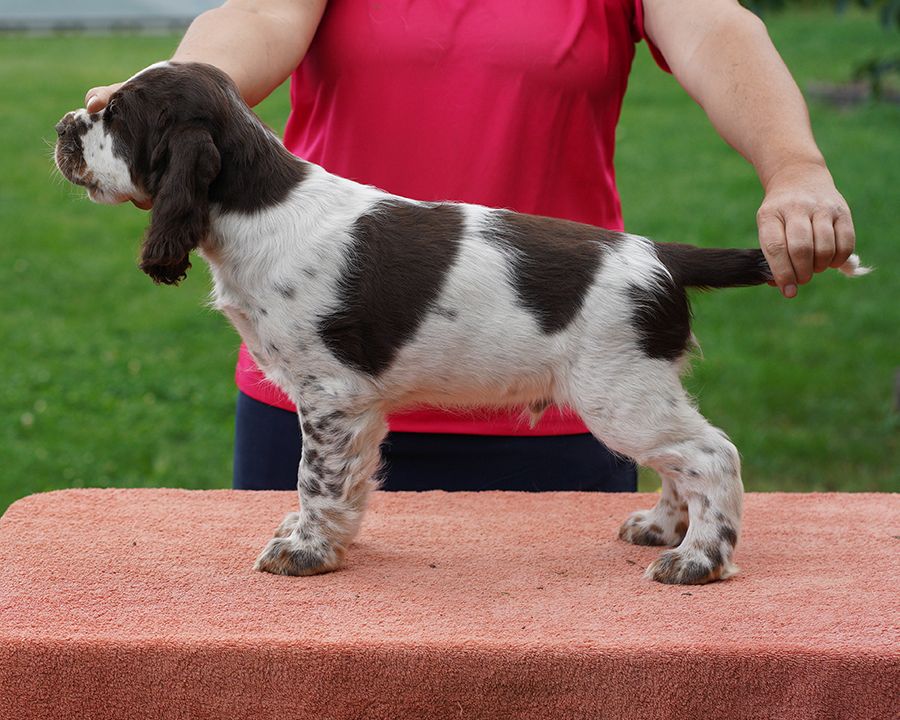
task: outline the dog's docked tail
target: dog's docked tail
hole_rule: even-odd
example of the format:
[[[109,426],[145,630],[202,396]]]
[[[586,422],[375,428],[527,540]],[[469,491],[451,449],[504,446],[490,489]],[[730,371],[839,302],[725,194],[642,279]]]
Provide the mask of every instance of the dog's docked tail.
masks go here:
[[[773,276],[761,249],[721,249],[703,248],[677,243],[655,243],[655,249],[660,260],[670,273],[675,283],[683,287],[694,287],[706,289],[760,285],[772,281]],[[860,265],[859,257],[854,253],[838,270],[850,278],[870,273],[871,269]]]

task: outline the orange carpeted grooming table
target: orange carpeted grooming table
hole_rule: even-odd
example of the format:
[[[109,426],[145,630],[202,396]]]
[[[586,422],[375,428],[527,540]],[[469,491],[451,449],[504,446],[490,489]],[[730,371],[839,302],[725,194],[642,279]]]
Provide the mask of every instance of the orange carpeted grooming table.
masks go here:
[[[898,716],[899,664],[900,497],[884,495],[749,495],[737,560],[743,572],[731,581],[700,587],[664,586],[642,579],[641,570],[660,551],[617,541],[616,530],[629,511],[649,507],[656,498],[646,495],[471,493],[377,493],[344,570],[329,575],[292,579],[253,572],[252,562],[295,499],[294,493],[156,490],[73,490],[32,496],[15,503],[0,521],[0,719],[216,719],[591,718],[704,718],[853,719],[887,720]]]

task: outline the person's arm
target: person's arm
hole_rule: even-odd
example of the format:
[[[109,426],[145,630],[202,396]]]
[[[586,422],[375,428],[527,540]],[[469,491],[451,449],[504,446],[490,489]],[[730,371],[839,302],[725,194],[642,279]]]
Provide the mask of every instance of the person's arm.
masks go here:
[[[234,80],[246,102],[252,106],[260,102],[289,76],[305,55],[322,15],[327,0],[230,0],[221,6],[199,15],[188,28],[171,60],[178,61],[193,61],[211,64],[223,70]],[[109,98],[122,83],[91,88],[85,95],[85,108],[91,112],[96,112],[104,108]]]
[[[808,282],[814,273],[842,265],[854,249],[855,237],[849,208],[837,189],[812,135],[807,108],[797,85],[775,49],[762,22],[734,0],[644,0],[646,34],[658,46],[680,84],[702,106],[719,134],[754,166],[766,193],[757,215],[760,244],[774,273],[775,283],[786,297],[796,296],[798,285]]]

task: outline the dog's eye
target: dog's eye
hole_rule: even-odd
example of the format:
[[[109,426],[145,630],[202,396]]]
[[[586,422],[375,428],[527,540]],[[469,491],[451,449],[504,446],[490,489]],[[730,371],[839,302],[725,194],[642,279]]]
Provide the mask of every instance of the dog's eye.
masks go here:
[[[110,120],[114,118],[118,112],[117,102],[113,101],[107,105],[106,110],[106,117]]]

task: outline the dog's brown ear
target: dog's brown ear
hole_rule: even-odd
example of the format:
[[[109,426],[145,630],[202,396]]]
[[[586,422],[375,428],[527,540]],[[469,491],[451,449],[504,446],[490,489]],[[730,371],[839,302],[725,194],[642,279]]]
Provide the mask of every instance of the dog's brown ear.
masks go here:
[[[141,250],[140,268],[157,283],[176,284],[186,276],[186,272],[191,266],[188,254],[203,240],[209,229],[209,187],[220,171],[220,155],[208,131],[198,126],[182,126],[172,130],[159,143],[151,159],[153,179],[153,206],[150,225]]]

